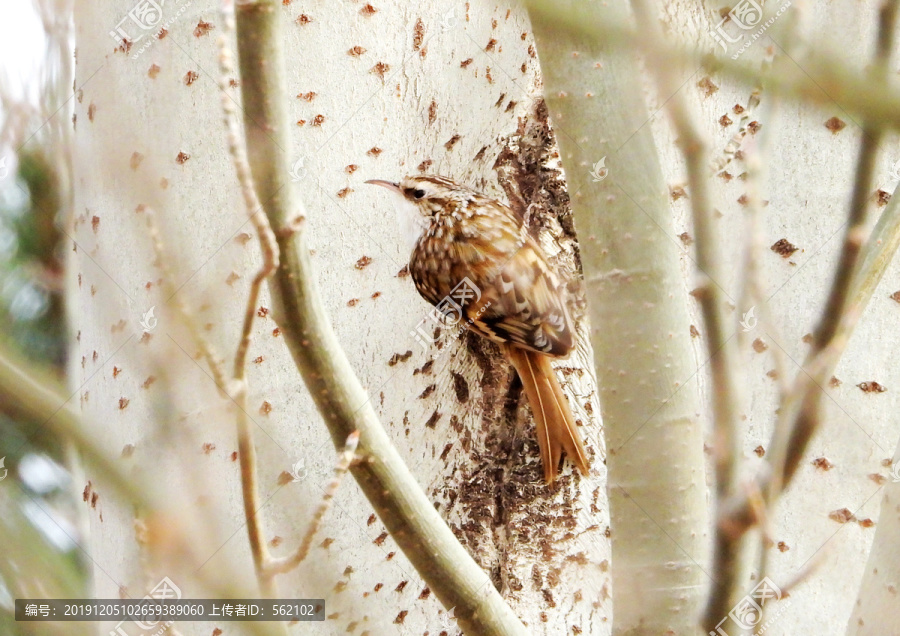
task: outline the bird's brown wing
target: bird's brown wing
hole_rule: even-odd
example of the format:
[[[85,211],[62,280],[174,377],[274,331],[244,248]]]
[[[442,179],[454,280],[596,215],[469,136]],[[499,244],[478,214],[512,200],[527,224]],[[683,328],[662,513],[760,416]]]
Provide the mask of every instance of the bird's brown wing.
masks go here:
[[[479,201],[478,213],[472,214],[466,221],[442,236],[425,236],[413,252],[409,268],[419,293],[453,321],[458,321],[495,342],[510,344],[553,356],[565,356],[574,345],[571,319],[565,301],[564,289],[542,250],[535,240],[520,228],[520,222],[509,209],[493,200],[485,199]]]
[[[491,340],[515,345],[552,356],[566,356],[573,347],[573,330],[563,291],[556,276],[539,246],[529,236],[520,248],[491,276],[475,281],[483,290],[482,298],[467,312],[472,320],[472,328]]]

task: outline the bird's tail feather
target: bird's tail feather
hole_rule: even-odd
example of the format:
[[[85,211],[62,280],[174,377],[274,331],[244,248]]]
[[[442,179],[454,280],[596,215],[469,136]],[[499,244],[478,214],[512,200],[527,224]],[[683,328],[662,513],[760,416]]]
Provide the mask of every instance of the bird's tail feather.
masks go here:
[[[560,386],[548,356],[518,347],[508,347],[509,356],[521,379],[528,399],[533,411],[545,479],[548,484],[556,479],[560,459],[563,450],[578,467],[583,474],[588,474],[589,462],[571,410]]]

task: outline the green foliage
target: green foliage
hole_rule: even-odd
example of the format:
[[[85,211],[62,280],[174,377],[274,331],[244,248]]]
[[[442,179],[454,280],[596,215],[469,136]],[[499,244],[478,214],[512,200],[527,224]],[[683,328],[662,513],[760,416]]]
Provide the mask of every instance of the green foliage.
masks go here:
[[[4,600],[19,597],[85,597],[87,569],[83,552],[78,549],[77,511],[69,474],[63,469],[65,448],[57,437],[48,434],[44,421],[23,421],[0,406],[0,457],[5,465],[0,471],[0,502],[4,511],[0,518],[0,533],[5,555],[0,561],[0,634],[50,633],[45,623],[16,623]],[[66,371],[66,333],[63,288],[63,233],[61,229],[62,199],[57,174],[42,148],[20,151],[16,176],[4,180],[0,189],[0,339],[39,367],[54,369],[60,377]],[[70,633],[87,633],[87,625],[71,624]]]
[[[62,293],[63,261],[61,254],[61,240],[64,235],[59,229],[60,195],[58,180],[52,166],[41,150],[22,152],[19,156],[18,181],[7,181],[5,196],[0,196],[0,234],[2,238],[0,252],[0,326],[5,337],[10,338],[24,355],[37,362],[50,364],[61,369],[65,363],[65,312]]]

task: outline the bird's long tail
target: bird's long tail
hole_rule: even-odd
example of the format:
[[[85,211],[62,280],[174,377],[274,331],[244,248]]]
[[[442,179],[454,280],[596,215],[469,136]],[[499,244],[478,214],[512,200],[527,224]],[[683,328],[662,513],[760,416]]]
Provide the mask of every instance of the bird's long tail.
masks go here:
[[[585,475],[589,469],[589,461],[581,440],[573,415],[560,386],[548,356],[518,347],[507,347],[508,354],[521,379],[528,399],[533,411],[536,430],[546,482],[550,484],[556,479],[561,455],[563,450]]]

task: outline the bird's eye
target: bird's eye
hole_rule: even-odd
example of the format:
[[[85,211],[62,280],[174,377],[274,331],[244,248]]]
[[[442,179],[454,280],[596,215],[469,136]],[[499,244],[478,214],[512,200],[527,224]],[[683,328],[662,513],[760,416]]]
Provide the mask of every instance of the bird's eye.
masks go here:
[[[425,191],[421,189],[417,189],[413,191],[413,197],[416,199],[422,199],[425,195]]]

